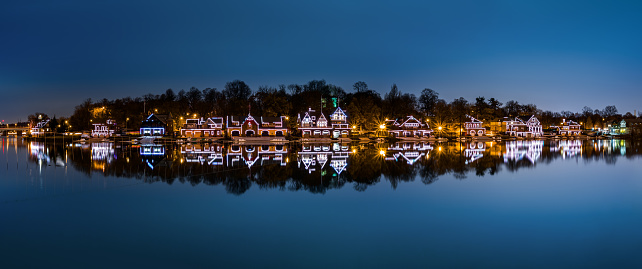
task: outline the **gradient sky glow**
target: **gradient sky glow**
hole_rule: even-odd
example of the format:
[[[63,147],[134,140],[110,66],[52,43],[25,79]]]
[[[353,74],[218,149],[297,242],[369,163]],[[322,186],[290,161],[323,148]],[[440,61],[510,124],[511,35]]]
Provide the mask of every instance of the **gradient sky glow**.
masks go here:
[[[59,116],[69,116],[84,99],[135,97],[150,93],[159,94],[170,88],[175,90],[212,87],[222,89],[227,81],[242,79],[254,90],[263,85],[302,84],[314,79],[322,79],[350,91],[354,82],[362,80],[383,95],[395,82],[401,91],[417,94],[424,88],[436,90],[444,100],[450,101],[461,96],[471,101],[478,96],[536,104],[540,109],[556,111],[567,110],[579,112],[585,106],[599,109],[615,104],[621,114],[642,108],[642,2],[636,1],[284,1],[105,1],[62,1],[14,1],[0,4],[0,118],[11,123],[37,111]]]

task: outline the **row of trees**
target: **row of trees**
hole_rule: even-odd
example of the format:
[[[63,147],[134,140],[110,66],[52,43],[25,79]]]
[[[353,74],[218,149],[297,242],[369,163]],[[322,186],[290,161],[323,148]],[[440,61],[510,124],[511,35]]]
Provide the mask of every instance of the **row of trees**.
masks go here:
[[[500,120],[504,117],[525,116],[536,115],[544,126],[557,125],[562,118],[569,119],[584,123],[587,128],[602,127],[601,124],[622,118],[614,106],[608,106],[601,110],[585,107],[581,113],[541,111],[535,104],[522,104],[513,100],[503,103],[494,98],[477,97],[473,103],[461,97],[449,102],[439,98],[439,93],[429,88],[423,89],[418,97],[410,93],[403,93],[394,83],[383,97],[362,81],[356,82],[349,92],[338,86],[328,83],[324,80],[313,80],[305,84],[280,85],[276,87],[261,86],[254,92],[244,81],[236,80],[227,83],[222,91],[215,88],[181,90],[177,93],[170,88],[161,94],[148,94],[136,98],[126,97],[121,99],[93,101],[88,99],[76,107],[74,113],[69,119],[63,118],[61,122],[68,122],[67,128],[76,131],[91,129],[91,122],[103,122],[108,119],[116,120],[122,127],[137,128],[142,120],[151,113],[171,114],[175,121],[173,126],[181,126],[182,118],[236,115],[287,116],[292,119],[309,108],[330,112],[339,105],[348,112],[351,124],[363,130],[373,130],[386,119],[402,119],[409,115],[431,119],[440,124],[446,125],[461,123],[467,114],[486,122]],[[32,124],[37,121],[39,114],[29,116]],[[290,120],[291,128],[297,121]],[[634,117],[628,113],[623,117]]]

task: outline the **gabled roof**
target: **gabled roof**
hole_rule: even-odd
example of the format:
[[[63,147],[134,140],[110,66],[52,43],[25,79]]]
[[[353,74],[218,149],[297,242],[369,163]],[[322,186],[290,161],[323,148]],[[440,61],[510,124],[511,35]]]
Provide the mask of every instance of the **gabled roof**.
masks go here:
[[[169,119],[169,115],[165,114],[152,114],[148,116],[146,120],[152,120],[152,119],[160,121],[163,124],[167,124],[167,123]]]
[[[533,116],[520,116],[516,118],[525,123],[529,121]]]
[[[390,120],[386,121],[386,125],[391,124],[387,127],[392,130],[401,130],[405,128],[413,128],[413,129],[417,128],[430,129],[430,127],[425,123],[411,115],[406,117],[408,118],[403,122],[401,123],[400,124],[398,120],[393,120],[395,121]],[[417,127],[410,127],[406,126],[410,123],[420,125]]]
[[[224,122],[224,121],[223,117],[210,117],[212,118],[208,118],[208,124],[223,124]]]
[[[469,115],[467,115],[465,116],[471,119],[471,121],[469,122],[476,123],[483,123],[483,122]]]
[[[539,121],[534,115],[530,115],[532,116],[522,116],[518,117],[519,119],[525,123],[526,123],[532,120],[540,122]]]
[[[423,126],[423,123],[419,120],[414,117],[414,116],[411,115],[406,117],[408,118],[401,124],[399,125],[404,126],[408,123],[419,123],[420,126]]]
[[[312,110],[310,107],[304,114],[304,118],[309,116],[310,120],[313,116],[315,119],[315,121],[321,118],[325,118],[324,114],[320,111]]]
[[[42,121],[36,124],[36,128],[42,128],[48,125],[50,121],[50,119],[45,119],[47,120],[42,120]]]
[[[387,127],[398,126],[400,125],[397,120],[397,119],[393,120],[385,120],[385,122],[384,122]]]
[[[340,107],[336,107],[338,108],[331,114],[330,113],[330,117],[332,120],[332,115],[337,114],[343,114],[346,118],[347,120],[348,114],[345,110],[344,112]]]

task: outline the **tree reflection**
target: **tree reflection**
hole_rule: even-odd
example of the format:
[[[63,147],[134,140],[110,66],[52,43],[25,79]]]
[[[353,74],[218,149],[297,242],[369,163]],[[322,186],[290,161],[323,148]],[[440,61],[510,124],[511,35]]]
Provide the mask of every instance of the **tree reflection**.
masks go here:
[[[17,140],[16,147],[27,147],[28,160],[39,165],[72,167],[90,177],[96,175],[131,178],[147,183],[163,182],[171,185],[176,181],[193,185],[223,185],[228,193],[238,195],[245,194],[254,184],[260,189],[275,189],[283,191],[303,191],[321,194],[350,185],[357,191],[363,191],[385,179],[394,190],[400,185],[417,179],[427,185],[437,182],[442,175],[449,175],[456,179],[463,180],[473,175],[477,177],[492,176],[504,169],[515,171],[525,168],[529,169],[561,159],[577,159],[588,163],[599,161],[614,165],[619,158],[640,158],[640,142],[619,140],[585,140],[519,141],[507,141],[425,143],[407,142],[391,144],[334,143],[245,145],[231,144],[142,145],[104,143],[89,144],[71,143],[46,144],[37,142],[23,143]]]

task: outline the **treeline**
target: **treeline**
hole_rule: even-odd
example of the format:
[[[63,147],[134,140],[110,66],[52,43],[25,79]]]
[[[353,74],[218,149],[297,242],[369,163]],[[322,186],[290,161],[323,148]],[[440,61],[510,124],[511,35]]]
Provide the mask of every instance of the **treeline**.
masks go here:
[[[614,106],[608,106],[601,110],[586,107],[580,112],[563,111],[559,112],[543,111],[533,104],[521,104],[513,100],[503,103],[494,98],[478,97],[473,101],[469,101],[462,97],[449,101],[439,98],[439,93],[429,88],[423,89],[419,96],[409,93],[405,93],[393,84],[388,92],[382,96],[376,91],[370,89],[366,83],[361,81],[354,83],[353,87],[347,91],[324,80],[313,80],[305,84],[280,85],[276,87],[261,86],[254,92],[244,81],[236,80],[226,83],[224,89],[208,88],[201,90],[194,87],[176,92],[170,88],[161,94],[149,94],[134,98],[129,97],[113,100],[106,99],[95,101],[88,99],[76,107],[74,113],[68,118],[57,119],[61,129],[75,131],[90,130],[92,122],[103,122],[108,119],[116,120],[120,126],[135,129],[139,127],[141,121],[150,113],[171,114],[174,120],[174,126],[181,126],[181,117],[204,117],[251,114],[265,116],[288,116],[292,119],[309,108],[331,112],[337,105],[348,111],[350,123],[363,130],[375,130],[385,119],[404,118],[408,115],[429,119],[443,126],[454,126],[466,121],[466,113],[485,122],[495,121],[507,117],[536,115],[544,127],[557,124],[563,119],[568,119],[583,123],[586,129],[604,127],[612,121],[634,116],[628,113],[622,117]],[[39,114],[43,119],[48,116],[44,112],[28,116],[31,123],[37,122]],[[296,121],[290,119],[290,126],[295,127]]]

